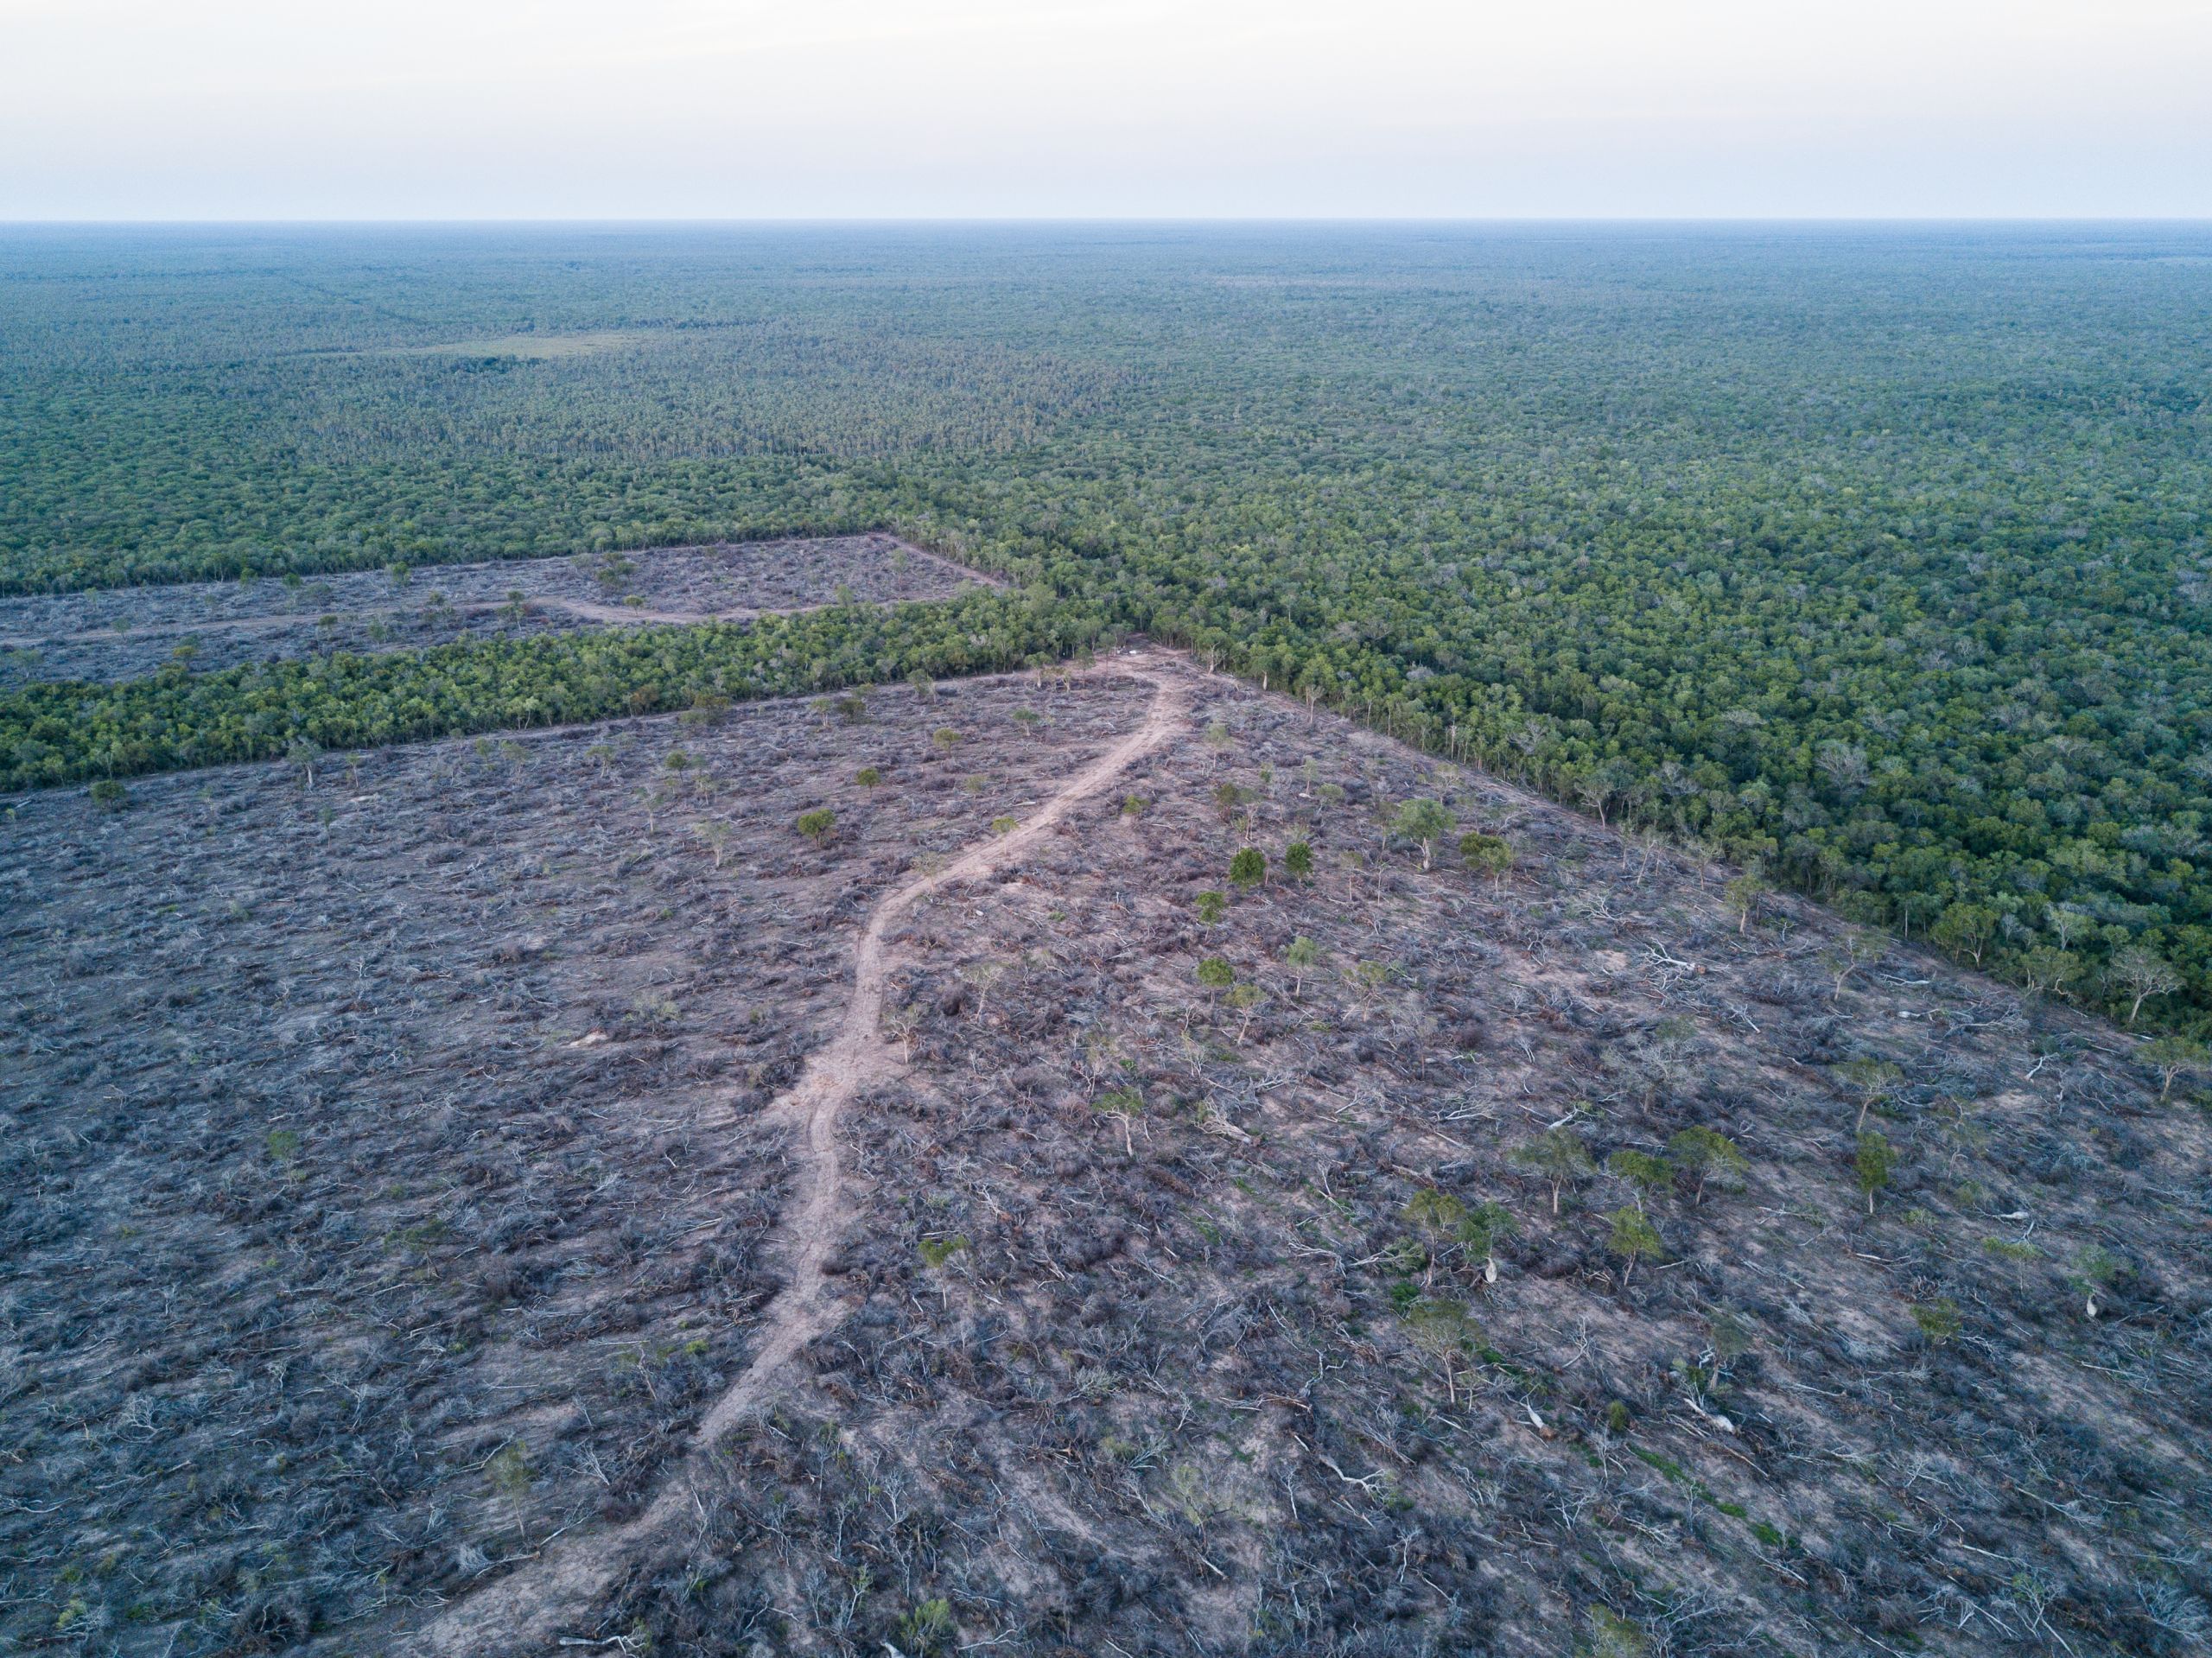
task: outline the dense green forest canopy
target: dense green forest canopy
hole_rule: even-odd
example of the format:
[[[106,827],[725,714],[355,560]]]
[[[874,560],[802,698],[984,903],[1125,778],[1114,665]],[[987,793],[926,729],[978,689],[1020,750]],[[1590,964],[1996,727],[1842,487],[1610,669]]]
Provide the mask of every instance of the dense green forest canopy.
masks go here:
[[[738,535],[893,525],[1017,581],[946,623],[979,666],[1146,630],[1609,816],[1694,842],[2018,980],[2120,1012],[2190,1029],[2212,1024],[2212,231],[2202,227],[1097,227],[17,231],[0,233],[0,585],[15,591],[645,546]],[[321,674],[287,669],[0,700],[0,782],[12,786],[283,748],[298,735],[456,729],[648,699],[681,700],[715,677],[686,643],[680,673],[627,645],[543,640]],[[904,632],[880,664],[815,636],[777,658],[721,630],[727,683],[765,689],[893,676],[953,637]],[[432,721],[347,709],[406,677]],[[840,611],[811,629],[919,628]]]

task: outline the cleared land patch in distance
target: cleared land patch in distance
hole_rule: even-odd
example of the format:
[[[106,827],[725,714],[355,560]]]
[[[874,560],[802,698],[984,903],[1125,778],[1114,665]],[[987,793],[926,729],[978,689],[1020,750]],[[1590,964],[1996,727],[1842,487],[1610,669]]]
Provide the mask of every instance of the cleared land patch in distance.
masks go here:
[[[2076,1651],[2183,1652],[2205,1617],[2206,1375],[2208,1132],[2112,1031],[1331,717],[1154,653],[1076,673],[894,689],[370,755],[358,773],[271,765],[139,783],[105,816],[79,791],[21,797],[10,823],[6,1110],[5,1413],[21,1456],[0,1469],[10,1636],[79,1630],[119,1651],[550,1652],[559,1642],[709,1651],[951,1652],[1840,1651],[1871,1642],[1997,1654],[2060,1629]],[[809,1107],[810,1065],[844,1042],[876,942],[879,1052],[827,1122]]]
[[[291,578],[92,590],[60,595],[0,598],[0,689],[32,683],[126,681],[180,665],[202,670],[343,651],[364,653],[579,628],[739,619],[849,602],[893,602],[950,597],[965,584],[995,582],[886,534],[638,551]]]
[[[382,353],[393,356],[498,358],[541,360],[583,356],[632,347],[651,341],[655,336],[643,332],[617,330],[563,334],[518,334],[423,345],[383,347]]]

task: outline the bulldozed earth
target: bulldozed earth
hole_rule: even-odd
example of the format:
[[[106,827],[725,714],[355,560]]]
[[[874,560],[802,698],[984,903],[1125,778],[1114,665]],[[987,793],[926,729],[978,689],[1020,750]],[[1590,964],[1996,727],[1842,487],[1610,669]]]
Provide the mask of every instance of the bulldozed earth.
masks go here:
[[[2206,1115],[2114,1030],[1590,821],[1156,649],[1084,666],[136,782],[118,810],[72,790],[15,798],[1,829],[0,1642],[84,1653],[1560,1654],[2195,1652],[2212,1636],[2212,1262]],[[1448,827],[1423,842],[1392,829],[1406,801],[1436,801]]]

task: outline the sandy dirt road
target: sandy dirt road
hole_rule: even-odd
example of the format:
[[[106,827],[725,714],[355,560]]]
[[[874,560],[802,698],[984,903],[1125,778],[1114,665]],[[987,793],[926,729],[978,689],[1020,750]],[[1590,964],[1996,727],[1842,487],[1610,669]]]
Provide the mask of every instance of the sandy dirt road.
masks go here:
[[[868,1089],[899,1077],[906,1068],[880,1025],[887,983],[898,959],[890,941],[914,911],[938,893],[1014,866],[1082,804],[1108,791],[1129,769],[1184,729],[1186,704],[1176,676],[1158,656],[1137,655],[1100,665],[1095,674],[1134,677],[1153,689],[1141,723],[1065,783],[1035,814],[1009,833],[973,845],[940,869],[901,885],[877,904],[855,944],[852,994],[834,1037],[810,1058],[797,1083],[767,1109],[767,1118],[792,1126],[797,1176],[790,1206],[778,1229],[787,1274],[785,1286],[764,1310],[760,1342],[748,1364],[705,1414],[695,1432],[691,1455],[702,1458],[722,1436],[779,1394],[789,1363],[838,1318],[824,1267],[842,1228],[843,1210],[836,1129],[842,1109]],[[565,1621],[581,1613],[611,1585],[642,1545],[677,1528],[692,1509],[689,1464],[672,1471],[642,1515],[619,1528],[576,1536],[498,1581],[446,1607],[398,1648],[439,1658],[522,1654],[555,1648]]]

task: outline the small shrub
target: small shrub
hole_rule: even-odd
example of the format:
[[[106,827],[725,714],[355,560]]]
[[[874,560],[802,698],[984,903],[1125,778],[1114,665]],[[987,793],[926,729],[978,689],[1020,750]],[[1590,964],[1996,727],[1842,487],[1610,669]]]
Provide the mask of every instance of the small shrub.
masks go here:
[[[486,1464],[486,1471],[494,1488],[503,1495],[514,1498],[526,1494],[532,1483],[533,1475],[525,1447],[518,1441],[512,1441],[493,1456]]]
[[[969,1248],[969,1242],[963,1234],[953,1234],[948,1236],[923,1238],[918,1244],[918,1252],[925,1264],[931,1269],[942,1268],[954,1255]]]
[[[835,833],[836,820],[833,811],[824,807],[804,813],[798,818],[796,826],[799,833],[810,840],[818,848],[824,847]]]
[[[922,1601],[902,1617],[898,1624],[898,1648],[916,1658],[923,1658],[948,1650],[957,1628],[948,1599],[940,1597]]]
[[[1933,1344],[1941,1344],[1956,1337],[1963,1325],[1960,1308],[1947,1297],[1929,1304],[1915,1304],[1910,1308],[1912,1316],[1922,1334]]]

